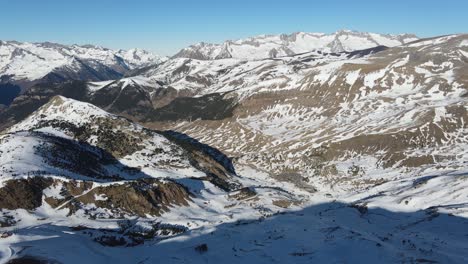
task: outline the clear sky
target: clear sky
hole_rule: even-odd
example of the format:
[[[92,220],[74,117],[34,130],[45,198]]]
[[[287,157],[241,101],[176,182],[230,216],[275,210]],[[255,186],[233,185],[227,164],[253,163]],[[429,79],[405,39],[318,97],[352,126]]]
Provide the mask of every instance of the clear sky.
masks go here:
[[[0,40],[36,41],[48,41],[69,44],[95,44],[116,49],[121,48],[126,49],[134,47],[144,48],[163,55],[171,55],[187,45],[202,41],[219,43],[227,39],[235,39],[262,34],[290,33],[298,31],[330,33],[342,29],[346,29],[384,33],[414,33],[422,37],[456,33],[468,33],[468,0],[327,0],[323,1],[303,0],[158,0],[136,0],[130,1],[108,0],[0,0]]]

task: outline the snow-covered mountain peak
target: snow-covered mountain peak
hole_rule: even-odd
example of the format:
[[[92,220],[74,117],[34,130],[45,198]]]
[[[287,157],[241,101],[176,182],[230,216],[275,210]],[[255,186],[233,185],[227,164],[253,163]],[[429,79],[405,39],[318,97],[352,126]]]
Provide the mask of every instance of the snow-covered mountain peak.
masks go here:
[[[21,122],[15,125],[8,130],[9,132],[27,130],[32,128],[42,122],[53,121],[63,121],[65,120],[76,125],[80,125],[92,122],[93,119],[100,118],[107,118],[114,119],[117,117],[112,114],[108,113],[101,109],[91,104],[60,96],[54,96],[48,103],[44,105]]]
[[[132,86],[144,88],[150,88],[155,89],[160,87],[160,84],[156,81],[146,77],[142,76],[135,76],[131,77],[128,77],[116,80],[97,82],[89,82],[87,85],[90,92],[94,92],[106,87],[118,87],[121,89],[123,89],[129,86]]]
[[[163,57],[158,55],[156,55],[146,50],[141,49],[137,48],[132,48],[134,49],[124,50],[119,50],[117,53],[134,68],[139,68],[137,67],[145,66],[158,63],[163,62],[167,60],[167,57]]]
[[[269,35],[261,35],[232,41],[232,39],[221,44],[198,43],[183,49],[173,57],[181,57],[206,60],[229,58],[246,59],[260,59],[294,55],[315,50],[332,53],[335,52],[348,52],[366,49],[378,46],[384,46],[391,47],[401,45],[418,39],[415,35],[409,34],[392,35],[353,31],[349,30],[341,30],[331,34],[319,33],[296,32],[291,34]]]
[[[116,51],[103,47],[92,45],[65,45],[48,42],[36,43],[9,41],[2,41],[0,47],[0,76],[3,82],[19,83],[20,82],[29,82],[44,79],[50,79],[53,81],[59,81],[73,79],[97,81],[99,80],[114,79],[122,76],[130,70],[137,68],[159,63],[166,59],[147,51],[139,49],[123,50]],[[75,63],[76,59],[80,63]]]

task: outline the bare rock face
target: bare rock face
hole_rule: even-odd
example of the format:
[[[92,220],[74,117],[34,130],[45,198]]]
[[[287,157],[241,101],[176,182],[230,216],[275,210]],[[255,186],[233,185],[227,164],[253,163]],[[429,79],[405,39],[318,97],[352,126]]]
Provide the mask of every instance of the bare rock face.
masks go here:
[[[69,206],[72,211],[76,210],[78,205],[82,205],[95,204],[97,208],[105,208],[115,213],[116,211],[123,215],[125,214],[145,217],[149,215],[154,216],[159,216],[162,212],[169,211],[170,206],[187,206],[190,199],[190,194],[184,187],[176,183],[167,181],[163,182],[153,179],[144,179],[140,180],[129,182],[129,183],[98,187],[74,200]],[[97,200],[96,197],[103,197]]]
[[[42,205],[42,191],[53,183],[53,179],[37,178],[31,178],[29,179],[11,180],[6,182],[3,187],[0,188],[0,208],[8,209],[10,210],[21,209],[32,210]]]
[[[142,217],[159,215],[173,206],[187,206],[190,199],[190,193],[182,186],[174,182],[166,181],[162,181],[155,179],[142,179],[124,183],[113,184],[102,186],[94,186],[93,182],[85,181],[65,181],[56,179],[41,177],[35,177],[26,179],[10,180],[4,183],[4,186],[0,188],[0,194],[3,196],[0,200],[0,207],[9,210],[22,209],[33,210],[41,206],[44,201],[53,208],[60,209],[66,208],[69,209],[69,215],[81,210],[91,217],[121,217],[124,215],[137,215]],[[49,194],[48,189],[58,189],[59,195],[54,196]],[[96,210],[106,210],[106,213],[101,212],[96,214]]]

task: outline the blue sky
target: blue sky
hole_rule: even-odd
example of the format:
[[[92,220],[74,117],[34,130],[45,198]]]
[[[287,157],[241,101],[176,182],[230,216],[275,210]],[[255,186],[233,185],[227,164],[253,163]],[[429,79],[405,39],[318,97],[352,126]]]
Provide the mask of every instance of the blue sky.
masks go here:
[[[267,1],[255,0],[166,0],[135,0],[131,1],[109,0],[0,0],[0,39],[5,40],[32,41],[49,41],[67,44],[82,44],[91,43],[113,48],[126,48],[137,47],[144,48],[163,55],[170,55],[190,44],[202,41],[209,42],[221,42],[227,39],[235,39],[262,34],[290,33],[295,31],[322,32],[328,33],[343,29],[384,33],[414,33],[422,37],[454,33],[468,33],[468,0],[392,0],[388,1],[374,0],[328,0],[324,1],[286,0],[271,0]]]

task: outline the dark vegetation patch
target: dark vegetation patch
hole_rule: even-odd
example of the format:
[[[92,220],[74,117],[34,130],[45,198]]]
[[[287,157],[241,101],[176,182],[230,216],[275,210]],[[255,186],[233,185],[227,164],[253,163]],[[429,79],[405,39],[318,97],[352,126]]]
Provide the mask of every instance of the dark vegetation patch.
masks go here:
[[[293,169],[287,169],[277,174],[273,174],[272,177],[277,180],[281,182],[289,182],[300,188],[302,188],[311,192],[315,192],[317,191],[314,187],[310,185],[309,180],[308,178],[303,176],[300,172]]]
[[[387,50],[389,48],[381,45],[379,46],[367,49],[362,50],[358,50],[354,51],[348,53],[348,58],[357,58],[365,56]]]
[[[148,136],[150,132],[146,130],[146,134],[140,134],[133,136],[116,129],[115,128],[118,124],[119,120],[103,119],[95,118],[92,123],[88,123],[78,126],[70,122],[61,120],[52,120],[42,121],[34,128],[50,127],[59,128],[60,130],[70,132],[78,141],[85,142],[93,136],[97,138],[96,145],[101,148],[107,151],[116,157],[123,157],[140,150],[144,147],[140,144],[145,136]]]
[[[7,227],[14,226],[17,222],[15,218],[8,212],[3,211],[3,209],[0,209],[0,227]]]
[[[236,106],[237,106],[234,98],[227,98],[222,94],[218,93],[214,93],[198,97],[178,97],[176,98],[168,104],[160,108],[155,109],[151,114],[146,117],[143,121],[147,122],[166,121],[189,120],[194,120],[198,119],[207,120],[219,120],[231,117],[233,116],[233,112]]]
[[[245,200],[256,196],[257,194],[255,190],[253,188],[249,187],[245,187],[240,189],[235,193],[229,195],[229,199],[230,198],[241,201],[241,200]]]
[[[180,94],[169,87],[163,89],[169,89],[167,92],[159,90],[157,94],[151,96],[150,92],[155,90],[134,85],[129,85],[123,89],[118,85],[109,85],[93,93],[88,90],[86,81],[67,81],[60,83],[39,83],[29,89],[23,94],[15,98],[7,109],[0,111],[0,130],[12,125],[22,120],[46,103],[53,97],[59,95],[69,98],[85,102],[91,103],[114,114],[120,114],[131,117],[136,120],[145,122],[191,120],[201,119],[206,120],[218,120],[231,117],[236,106],[235,98],[226,98],[224,94],[214,93],[199,97],[183,97],[184,93]]]
[[[182,225],[168,224],[158,222],[152,223],[149,227],[145,227],[133,224],[131,220],[126,220],[119,223],[120,228],[118,233],[128,237],[135,241],[142,241],[154,239],[160,239],[160,240],[177,235],[184,233],[188,231],[187,227]]]

